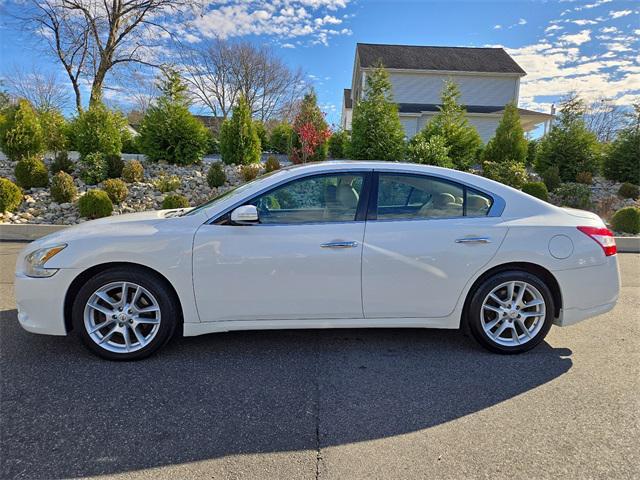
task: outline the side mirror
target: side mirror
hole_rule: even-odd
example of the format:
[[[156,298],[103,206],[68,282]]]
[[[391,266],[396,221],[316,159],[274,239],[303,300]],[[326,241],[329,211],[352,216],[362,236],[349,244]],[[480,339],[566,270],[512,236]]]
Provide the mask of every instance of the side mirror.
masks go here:
[[[258,212],[256,206],[252,205],[245,205],[238,207],[231,212],[231,222],[235,224],[254,224],[259,221]]]

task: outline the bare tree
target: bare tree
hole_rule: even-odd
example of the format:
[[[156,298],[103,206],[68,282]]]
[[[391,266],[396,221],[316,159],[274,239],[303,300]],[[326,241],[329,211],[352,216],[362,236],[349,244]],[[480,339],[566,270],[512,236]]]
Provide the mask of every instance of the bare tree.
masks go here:
[[[40,1],[33,0],[22,5],[24,9],[18,17],[27,27],[31,27],[35,35],[39,35],[61,63],[73,87],[77,111],[82,111],[81,94],[81,75],[83,74],[89,52],[89,31],[87,25],[71,12],[63,7],[61,2],[57,0],[44,0]]]
[[[609,142],[614,139],[618,131],[624,127],[626,119],[625,114],[625,109],[617,105],[610,99],[603,97],[593,102],[587,106],[584,116],[587,128],[595,134],[600,142]]]
[[[153,54],[153,48],[161,43],[163,37],[171,35],[162,22],[167,16],[178,12],[190,2],[184,0],[29,0],[24,3],[21,18],[43,35],[54,53],[63,65],[74,88],[78,111],[82,109],[80,86],[82,79],[91,84],[90,106],[100,101],[106,77],[113,67],[131,62],[155,67],[158,63]]]
[[[183,73],[183,77],[190,88],[191,92],[204,106],[210,110],[213,116],[221,116],[226,119],[236,101],[238,92],[233,73],[235,58],[229,43],[220,39],[215,39],[197,48],[187,47],[180,45],[180,51]]]
[[[184,76],[192,92],[215,116],[219,115],[225,118],[229,115],[239,95],[243,95],[247,100],[253,116],[263,121],[289,116],[294,104],[302,97],[307,88],[301,69],[294,70],[289,67],[268,47],[258,47],[248,42],[230,42],[220,39],[215,39],[194,47],[181,47],[181,59]]]
[[[158,97],[158,91],[156,83],[156,70],[151,71],[147,68],[142,68],[137,64],[130,64],[125,67],[113,72],[113,84],[108,86],[103,87],[106,92],[111,92],[111,97],[118,99],[121,108],[126,110],[125,105],[144,115],[154,98]]]
[[[62,110],[68,105],[69,97],[67,87],[59,81],[58,75],[52,72],[42,72],[34,68],[28,71],[17,66],[7,76],[7,84],[9,93],[15,97],[26,98],[38,111],[57,110]]]

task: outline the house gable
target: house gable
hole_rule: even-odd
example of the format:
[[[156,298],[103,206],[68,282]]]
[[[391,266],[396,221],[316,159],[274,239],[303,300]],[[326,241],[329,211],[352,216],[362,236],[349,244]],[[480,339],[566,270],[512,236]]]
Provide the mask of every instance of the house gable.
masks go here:
[[[485,142],[493,135],[505,105],[511,102],[518,103],[520,78],[527,73],[501,48],[444,47],[368,44],[358,43],[356,47],[350,96],[343,96],[342,127],[348,131],[351,126],[352,104],[356,104],[362,98],[367,75],[380,63],[388,70],[394,100],[398,103],[400,119],[409,138],[416,134],[433,115],[441,101],[441,95],[446,81],[454,81],[460,89],[460,103],[466,106],[469,120],[478,130]],[[526,131],[533,129],[536,125],[550,120],[553,116],[542,113],[521,110],[521,120]]]

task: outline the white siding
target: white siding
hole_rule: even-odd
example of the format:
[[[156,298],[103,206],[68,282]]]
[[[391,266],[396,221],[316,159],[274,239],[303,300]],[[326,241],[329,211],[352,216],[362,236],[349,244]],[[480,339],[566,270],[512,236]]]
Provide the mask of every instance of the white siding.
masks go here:
[[[398,103],[408,103],[439,104],[444,83],[448,79],[457,83],[461,91],[461,103],[467,105],[499,106],[504,105],[517,98],[518,77],[478,75],[457,75],[439,74],[431,72],[417,73],[409,73],[391,72],[390,77],[393,88],[394,101]]]
[[[412,116],[406,116],[400,115],[400,121],[402,125],[405,132],[406,137],[410,139],[419,131],[418,125],[418,121],[420,117]]]
[[[500,119],[500,117],[490,116],[477,116],[473,115],[467,117],[470,124],[475,127],[483,141],[486,144],[494,135]],[[401,116],[400,118],[408,138],[412,138],[418,131],[422,130],[427,123],[432,119],[434,114],[428,113],[416,118],[417,117],[405,117]]]
[[[495,134],[495,130],[496,130],[500,120],[500,117],[489,117],[467,116],[469,123],[475,127],[480,135],[484,144],[486,144]]]
[[[343,130],[347,130],[349,131],[351,130],[352,120],[352,109],[348,109],[343,107],[342,112],[341,125]]]

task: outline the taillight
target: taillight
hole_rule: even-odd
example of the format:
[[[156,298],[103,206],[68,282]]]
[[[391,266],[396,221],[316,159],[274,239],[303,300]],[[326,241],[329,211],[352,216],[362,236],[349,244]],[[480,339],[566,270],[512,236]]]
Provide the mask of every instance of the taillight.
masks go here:
[[[617,251],[613,232],[606,228],[583,226],[579,226],[578,229],[579,230],[590,237],[600,245],[604,252],[605,256],[615,255]]]

